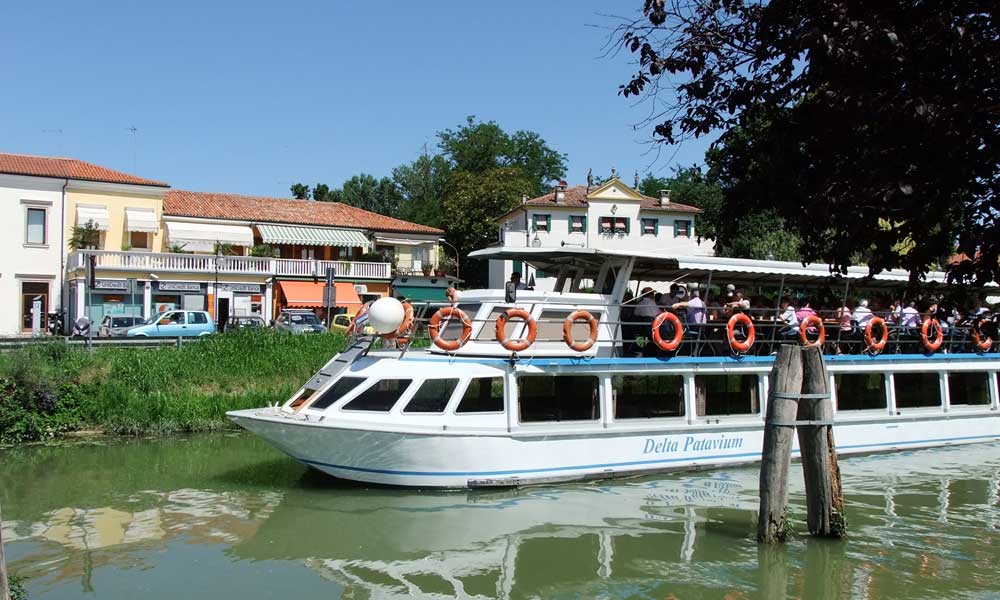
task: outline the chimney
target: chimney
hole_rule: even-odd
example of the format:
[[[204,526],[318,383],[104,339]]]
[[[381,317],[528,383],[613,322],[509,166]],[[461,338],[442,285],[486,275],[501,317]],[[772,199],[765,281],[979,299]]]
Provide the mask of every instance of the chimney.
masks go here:
[[[565,195],[568,185],[566,181],[560,181],[554,188],[554,193],[555,203],[560,205],[565,203]]]
[[[527,195],[526,194],[522,194],[522,198],[521,199],[522,205],[526,204],[528,199]]]
[[[659,190],[659,203],[661,207],[667,207],[670,203],[670,196],[671,192],[669,189]]]

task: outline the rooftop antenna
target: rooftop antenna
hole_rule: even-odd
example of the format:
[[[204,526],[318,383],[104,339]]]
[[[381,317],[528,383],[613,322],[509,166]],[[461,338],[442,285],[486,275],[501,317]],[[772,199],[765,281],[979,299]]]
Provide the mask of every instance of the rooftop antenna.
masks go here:
[[[132,142],[133,164],[132,170],[133,174],[137,172],[137,160],[136,137],[137,132],[138,134],[138,129],[133,125],[125,129],[132,134]]]

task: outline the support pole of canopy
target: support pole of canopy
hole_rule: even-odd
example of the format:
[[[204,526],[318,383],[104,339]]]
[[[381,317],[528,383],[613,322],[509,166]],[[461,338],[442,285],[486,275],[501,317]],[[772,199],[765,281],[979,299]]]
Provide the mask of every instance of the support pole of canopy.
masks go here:
[[[845,290],[843,298],[839,312],[843,310],[846,307],[848,299],[850,286],[850,280],[845,278],[846,279]],[[838,320],[838,328],[837,343],[838,351],[841,347],[840,344],[841,344],[843,329],[841,325],[842,315]]]
[[[772,347],[777,335],[777,331],[780,325],[778,323],[778,318],[780,314],[782,297],[784,293],[785,275],[782,275],[779,289],[779,293],[777,297],[775,314],[772,323],[772,333],[771,337]]]

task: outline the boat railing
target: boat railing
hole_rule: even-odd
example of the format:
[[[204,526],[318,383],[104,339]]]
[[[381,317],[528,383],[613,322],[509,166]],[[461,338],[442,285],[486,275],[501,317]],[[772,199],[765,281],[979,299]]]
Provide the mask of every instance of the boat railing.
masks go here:
[[[992,353],[998,350],[1000,314],[987,313],[957,318],[940,318],[936,315],[895,313],[875,310],[860,324],[853,318],[842,318],[838,310],[809,311],[787,321],[786,309],[709,307],[693,312],[689,323],[688,309],[634,304],[603,304],[599,307],[550,302],[546,298],[526,299],[514,304],[492,303],[492,314],[498,309],[535,306],[545,310],[575,311],[584,310],[600,311],[600,324],[604,329],[596,338],[594,346],[611,347],[612,354],[620,357],[721,356],[768,355],[775,353],[781,344],[792,342],[821,347],[825,354],[879,354]],[[429,345],[429,323],[438,309],[456,304],[420,301],[414,303],[414,324],[406,345],[399,345],[404,351],[416,340],[422,340],[420,346]],[[563,344],[567,354],[580,354],[565,345],[563,333],[567,318],[534,318],[538,332],[532,344],[546,344],[545,349],[552,351],[554,344]],[[472,326],[471,337],[461,342],[491,343],[499,345],[492,332],[497,319],[468,314],[468,321]],[[441,319],[440,337],[450,339],[461,338],[461,325],[456,317]],[[586,340],[587,324],[581,320],[570,326],[574,339]],[[510,339],[526,339],[526,327],[515,327]],[[468,304],[484,304],[488,302],[469,299]],[[510,319],[510,325],[519,325],[520,320]],[[544,330],[557,335],[543,336]]]

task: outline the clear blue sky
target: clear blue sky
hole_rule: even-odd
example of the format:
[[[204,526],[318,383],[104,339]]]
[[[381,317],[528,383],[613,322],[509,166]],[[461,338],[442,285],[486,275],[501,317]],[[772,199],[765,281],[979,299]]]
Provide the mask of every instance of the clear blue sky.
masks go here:
[[[498,122],[506,130],[526,129],[539,132],[552,147],[568,155],[570,183],[583,183],[588,168],[606,175],[613,163],[627,182],[635,170],[669,173],[671,164],[701,162],[707,143],[700,141],[664,150],[658,162],[644,143],[650,132],[632,130],[649,108],[617,96],[617,87],[633,72],[629,56],[605,57],[604,48],[612,21],[600,13],[626,14],[641,7],[641,0],[590,1],[265,2],[74,2],[6,2],[0,9],[0,50],[4,93],[0,94],[0,151],[69,156],[169,182],[174,188],[284,196],[293,182],[339,184],[355,173],[389,174],[393,167],[416,158],[425,144],[436,145],[435,131],[461,124],[467,114]]]

